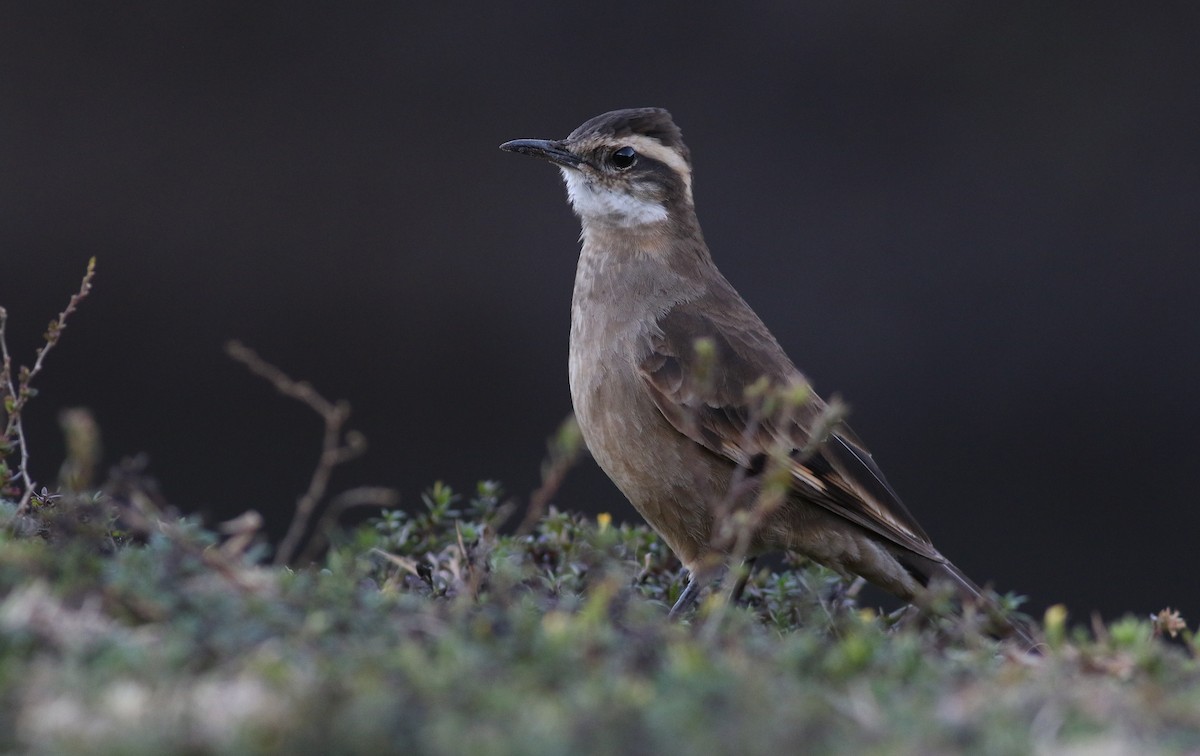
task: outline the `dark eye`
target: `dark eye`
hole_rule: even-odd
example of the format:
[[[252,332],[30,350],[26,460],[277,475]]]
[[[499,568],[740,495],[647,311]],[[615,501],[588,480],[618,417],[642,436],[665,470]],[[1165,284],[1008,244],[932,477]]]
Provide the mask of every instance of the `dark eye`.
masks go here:
[[[626,146],[614,151],[611,157],[612,165],[620,170],[624,170],[633,166],[637,161],[637,153],[632,147]]]

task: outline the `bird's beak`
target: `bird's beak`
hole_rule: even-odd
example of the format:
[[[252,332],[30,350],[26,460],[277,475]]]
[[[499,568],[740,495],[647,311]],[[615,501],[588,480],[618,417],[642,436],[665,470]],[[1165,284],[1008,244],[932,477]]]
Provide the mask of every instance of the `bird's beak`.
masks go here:
[[[585,161],[565,148],[562,142],[556,141],[533,139],[516,139],[500,145],[500,149],[521,154],[542,158],[558,165],[570,168],[577,168]]]

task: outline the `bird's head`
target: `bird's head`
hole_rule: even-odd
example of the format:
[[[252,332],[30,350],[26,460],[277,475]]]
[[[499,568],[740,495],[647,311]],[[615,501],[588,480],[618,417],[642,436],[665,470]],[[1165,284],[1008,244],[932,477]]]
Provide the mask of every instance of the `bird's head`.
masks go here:
[[[689,151],[682,141],[680,131],[666,110],[657,108],[640,108],[612,111],[590,119],[563,140],[520,139],[503,143],[501,149],[546,159],[558,166],[565,180],[570,202],[584,224],[632,228],[662,224],[681,215],[691,216],[692,210],[692,177]]]

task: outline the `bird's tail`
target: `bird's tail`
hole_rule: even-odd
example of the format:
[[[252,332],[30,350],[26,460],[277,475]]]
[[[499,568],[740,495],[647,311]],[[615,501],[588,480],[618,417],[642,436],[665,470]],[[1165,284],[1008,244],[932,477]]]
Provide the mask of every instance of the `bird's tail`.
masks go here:
[[[927,569],[921,571],[927,584],[931,586],[941,583],[952,585],[962,605],[970,605],[982,612],[997,625],[996,632],[1001,637],[1015,639],[1024,645],[1027,651],[1032,650],[1040,644],[1035,637],[1033,629],[1025,621],[1003,610],[991,596],[982,590],[960,570],[949,561],[935,562],[931,560],[923,564]]]

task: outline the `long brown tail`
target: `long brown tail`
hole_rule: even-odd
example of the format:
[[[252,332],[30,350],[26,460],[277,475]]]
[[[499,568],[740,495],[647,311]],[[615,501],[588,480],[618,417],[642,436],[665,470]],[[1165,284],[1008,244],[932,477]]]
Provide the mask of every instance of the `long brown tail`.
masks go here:
[[[948,561],[936,562],[929,560],[921,560],[921,566],[928,568],[921,571],[928,584],[942,582],[952,585],[956,591],[962,604],[971,604],[1001,625],[999,632],[1004,637],[1013,637],[1025,645],[1027,651],[1034,650],[1039,644],[1027,623],[1002,611],[1000,607],[958,568]]]

